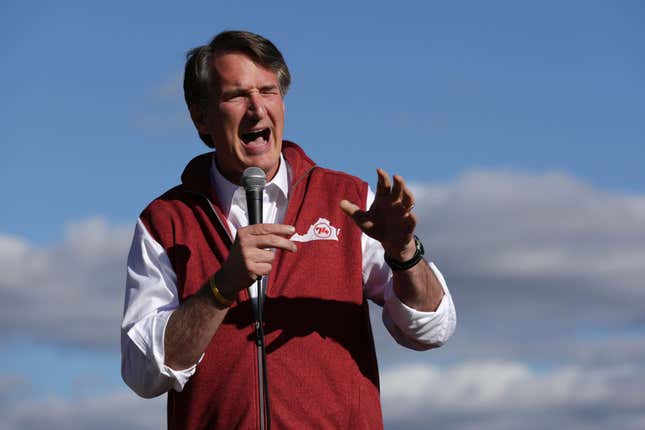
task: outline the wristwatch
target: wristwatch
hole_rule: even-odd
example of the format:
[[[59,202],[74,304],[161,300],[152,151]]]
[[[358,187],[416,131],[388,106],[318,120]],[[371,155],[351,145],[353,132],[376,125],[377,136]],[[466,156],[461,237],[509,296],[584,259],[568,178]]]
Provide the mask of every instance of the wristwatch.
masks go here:
[[[401,271],[409,269],[416,265],[423,257],[425,252],[423,246],[418,237],[414,234],[414,239],[416,250],[414,255],[408,260],[403,262],[393,259],[386,254],[384,256],[385,262],[389,265],[392,270],[396,270]]]

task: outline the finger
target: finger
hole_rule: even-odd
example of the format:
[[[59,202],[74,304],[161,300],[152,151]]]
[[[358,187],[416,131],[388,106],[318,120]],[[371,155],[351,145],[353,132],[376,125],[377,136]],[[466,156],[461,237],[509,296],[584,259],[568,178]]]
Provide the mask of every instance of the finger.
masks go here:
[[[402,191],[405,187],[405,183],[402,177],[398,175],[393,175],[393,179],[394,183],[392,188],[391,197],[391,201],[393,202],[397,202],[401,201],[402,197]]]
[[[347,200],[341,200],[339,205],[342,210],[349,216],[353,216],[356,212],[360,210],[360,207],[355,204],[350,202]]]
[[[257,264],[260,263],[267,263],[271,264],[275,258],[275,253],[269,250],[263,249],[255,249],[254,252],[249,253],[249,258],[252,262]]]
[[[346,200],[341,200],[340,205],[341,209],[349,216],[350,216],[357,225],[362,229],[371,228],[373,224],[370,220],[366,212],[362,210],[356,205]]]
[[[257,248],[262,249],[271,248],[282,249],[288,251],[295,252],[297,251],[297,247],[295,243],[281,236],[273,234],[266,234],[264,235],[259,235],[253,236],[248,245]]]
[[[295,230],[294,226],[281,224],[256,224],[244,228],[239,230],[244,230],[252,235],[262,235],[271,234],[285,236],[290,236],[294,234]]]
[[[388,174],[382,169],[378,168],[377,171],[378,179],[377,186],[376,195],[386,196],[389,195],[391,186],[390,180]]]
[[[406,185],[403,189],[402,199],[401,203],[404,209],[408,212],[410,211],[414,208],[415,204],[414,197],[412,193]]]
[[[267,263],[257,263],[250,266],[249,269],[250,270],[252,275],[255,275],[257,280],[257,276],[262,276],[267,275],[271,272],[272,266],[271,264]]]

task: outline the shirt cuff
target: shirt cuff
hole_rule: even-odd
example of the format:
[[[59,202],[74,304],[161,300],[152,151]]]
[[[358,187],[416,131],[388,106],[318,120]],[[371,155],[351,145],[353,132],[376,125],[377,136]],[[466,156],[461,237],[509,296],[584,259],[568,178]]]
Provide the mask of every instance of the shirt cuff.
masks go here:
[[[161,377],[167,378],[170,383],[172,389],[181,392],[191,376],[195,373],[196,367],[204,357],[203,353],[197,362],[187,369],[175,370],[165,365],[164,335],[167,323],[174,310],[158,311],[155,315],[144,319],[131,327],[127,334],[134,343],[154,366]],[[145,333],[151,334],[146,337]]]
[[[453,301],[442,274],[433,263],[428,263],[442,286],[444,295],[436,311],[432,312],[419,311],[408,306],[396,296],[391,282],[387,287],[384,296],[385,301],[383,313],[383,321],[386,327],[398,343],[406,347],[418,350],[425,350],[443,345],[454,333],[456,326],[456,314]]]

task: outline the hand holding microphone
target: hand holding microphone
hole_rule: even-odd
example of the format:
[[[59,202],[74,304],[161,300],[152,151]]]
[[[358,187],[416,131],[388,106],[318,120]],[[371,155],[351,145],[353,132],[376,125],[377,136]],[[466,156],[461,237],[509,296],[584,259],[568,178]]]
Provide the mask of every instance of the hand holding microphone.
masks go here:
[[[292,252],[296,252],[297,248],[293,242],[287,239],[295,233],[295,228],[289,225],[279,224],[262,224],[262,193],[266,179],[264,171],[256,167],[249,167],[243,173],[241,182],[246,191],[249,226],[238,229],[237,234],[227,259],[215,276],[216,283],[221,286],[220,290],[225,297],[231,299],[235,297],[237,292],[250,286],[256,279],[270,273],[275,255],[269,248],[281,249]]]

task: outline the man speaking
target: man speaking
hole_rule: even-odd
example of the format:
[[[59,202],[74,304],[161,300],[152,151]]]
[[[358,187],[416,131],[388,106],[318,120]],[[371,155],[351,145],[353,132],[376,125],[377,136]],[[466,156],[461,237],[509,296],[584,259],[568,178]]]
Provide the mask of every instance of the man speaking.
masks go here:
[[[122,336],[122,378],[141,397],[153,397],[168,392],[168,427],[172,429],[382,429],[377,363],[366,298],[383,307],[383,322],[398,344],[421,351],[442,345],[454,332],[456,321],[454,305],[440,271],[425,260],[422,242],[415,235],[414,197],[401,178],[377,169],[378,183],[375,193],[357,177],[317,166],[297,144],[282,139],[285,119],[284,97],[290,84],[290,73],[280,52],[269,40],[249,32],[229,31],[218,34],[209,44],[189,51],[184,78],[185,100],[201,140],[215,151],[197,156],[185,168],[179,184],[148,204],[138,219],[128,261]],[[249,224],[249,215],[258,209],[248,207],[241,177],[248,167],[258,167],[267,179],[261,191],[261,222]]]

